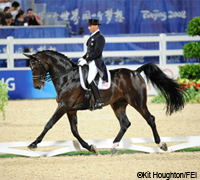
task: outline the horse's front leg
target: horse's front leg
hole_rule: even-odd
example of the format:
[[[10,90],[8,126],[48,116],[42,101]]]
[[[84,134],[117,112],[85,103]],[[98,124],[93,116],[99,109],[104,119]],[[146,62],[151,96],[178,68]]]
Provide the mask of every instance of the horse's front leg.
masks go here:
[[[28,146],[28,148],[33,149],[37,148],[37,144],[41,142],[45,135],[53,126],[64,114],[66,111],[66,109],[64,105],[60,104],[51,118],[45,126],[43,131],[42,132],[38,138],[37,136],[37,139]]]
[[[70,123],[72,134],[73,132],[74,137],[76,137],[79,142],[82,146],[83,147],[90,151],[94,153],[97,153],[96,147],[93,145],[88,145],[88,143],[83,140],[80,136],[78,132],[77,123],[77,111],[70,111],[72,112],[67,112],[67,115]]]

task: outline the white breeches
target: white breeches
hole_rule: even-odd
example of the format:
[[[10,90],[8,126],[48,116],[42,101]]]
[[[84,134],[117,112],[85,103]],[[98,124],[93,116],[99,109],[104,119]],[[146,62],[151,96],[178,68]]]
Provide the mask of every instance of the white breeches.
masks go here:
[[[88,64],[89,66],[89,70],[87,80],[89,84],[93,81],[96,76],[97,72],[98,73],[96,65],[94,60],[92,61]]]

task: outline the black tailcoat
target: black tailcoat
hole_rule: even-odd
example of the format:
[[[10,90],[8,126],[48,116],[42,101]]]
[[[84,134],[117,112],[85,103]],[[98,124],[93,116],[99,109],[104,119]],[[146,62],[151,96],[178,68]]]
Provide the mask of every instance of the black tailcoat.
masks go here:
[[[87,47],[87,51],[85,55],[82,57],[88,62],[94,60],[96,65],[101,78],[105,81],[109,81],[108,80],[107,70],[104,62],[102,58],[102,53],[105,43],[105,39],[101,32],[99,31],[96,33],[88,39],[87,44],[86,42]]]

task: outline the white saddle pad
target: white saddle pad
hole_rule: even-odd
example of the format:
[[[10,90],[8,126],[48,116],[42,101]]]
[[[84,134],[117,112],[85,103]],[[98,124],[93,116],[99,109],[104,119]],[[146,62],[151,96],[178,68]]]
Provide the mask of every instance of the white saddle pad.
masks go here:
[[[110,88],[111,82],[110,72],[107,70],[108,78],[108,82],[103,82],[101,78],[99,78],[98,89],[101,90],[105,90],[109,88]],[[81,85],[83,89],[88,90],[88,87],[87,89],[83,80],[83,77],[80,65],[79,67],[80,81]]]

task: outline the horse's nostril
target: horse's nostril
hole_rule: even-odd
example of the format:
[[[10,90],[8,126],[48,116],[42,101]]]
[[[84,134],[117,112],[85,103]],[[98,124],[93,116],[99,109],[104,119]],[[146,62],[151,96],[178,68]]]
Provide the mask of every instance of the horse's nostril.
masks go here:
[[[40,89],[40,86],[38,85],[35,86],[36,89]]]

